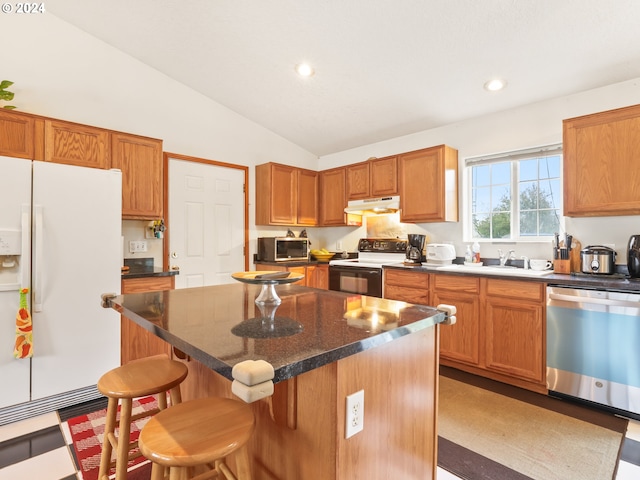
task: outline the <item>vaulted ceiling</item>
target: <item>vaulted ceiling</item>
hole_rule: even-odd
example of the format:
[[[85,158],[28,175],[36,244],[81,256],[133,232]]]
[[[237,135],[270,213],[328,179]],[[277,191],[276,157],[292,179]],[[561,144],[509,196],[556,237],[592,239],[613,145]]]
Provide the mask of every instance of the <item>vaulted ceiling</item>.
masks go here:
[[[56,0],[45,4],[49,12],[317,155],[323,155],[523,105],[640,77],[640,1],[634,0],[174,0]],[[496,76],[507,80],[507,87],[498,93],[484,90],[483,83]],[[313,77],[300,78],[293,68],[300,62],[309,62],[315,70]],[[180,102],[167,91],[168,100]]]

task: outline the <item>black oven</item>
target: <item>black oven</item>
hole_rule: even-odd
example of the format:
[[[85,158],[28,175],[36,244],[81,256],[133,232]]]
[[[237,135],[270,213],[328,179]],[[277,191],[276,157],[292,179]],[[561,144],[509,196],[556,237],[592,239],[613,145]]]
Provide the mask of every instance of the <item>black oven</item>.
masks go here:
[[[329,289],[331,290],[371,296],[382,298],[382,268],[355,266],[345,266],[329,265]]]

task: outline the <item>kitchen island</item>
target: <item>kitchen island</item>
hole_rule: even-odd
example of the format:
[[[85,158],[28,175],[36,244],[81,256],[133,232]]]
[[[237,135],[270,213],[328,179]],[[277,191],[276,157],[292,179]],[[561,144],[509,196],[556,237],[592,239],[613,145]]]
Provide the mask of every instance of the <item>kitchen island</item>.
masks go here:
[[[260,291],[259,285],[230,284],[207,287],[121,295],[108,300],[106,304],[174,346],[177,353],[189,366],[189,375],[183,386],[183,400],[213,395],[231,397],[232,366],[247,360],[264,360],[274,366],[274,396],[251,403],[257,422],[256,432],[250,443],[254,479],[263,479],[428,479],[435,478],[437,457],[438,329],[446,314],[433,308],[394,301],[291,285],[278,285],[277,290],[282,302],[279,306],[260,309],[254,302]],[[345,439],[346,396],[364,389],[363,431]]]

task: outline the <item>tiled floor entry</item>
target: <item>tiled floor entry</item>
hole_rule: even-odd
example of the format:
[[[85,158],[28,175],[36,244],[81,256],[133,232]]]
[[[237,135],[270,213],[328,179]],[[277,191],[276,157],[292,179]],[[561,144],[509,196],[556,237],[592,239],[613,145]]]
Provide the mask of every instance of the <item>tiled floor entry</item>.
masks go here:
[[[71,437],[66,421],[70,418],[101,409],[106,408],[106,399],[91,402],[0,427],[0,480],[81,480],[82,476],[78,470],[71,445]],[[640,422],[631,419],[623,445],[623,449],[615,480],[637,480],[640,476]],[[438,480],[455,480],[459,478],[438,467]],[[491,460],[478,457],[478,464]]]

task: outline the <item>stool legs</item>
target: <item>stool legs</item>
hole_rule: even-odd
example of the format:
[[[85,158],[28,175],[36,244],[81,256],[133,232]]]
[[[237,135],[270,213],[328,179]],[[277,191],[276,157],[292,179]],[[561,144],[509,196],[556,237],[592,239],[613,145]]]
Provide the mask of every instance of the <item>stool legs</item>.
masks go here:
[[[118,402],[118,398],[109,398],[108,401],[107,415],[104,434],[98,480],[102,480],[104,476],[108,476],[113,448],[111,442],[108,437],[111,432],[114,432],[115,428]]]
[[[127,471],[130,442],[130,427],[132,408],[132,398],[121,398],[121,407],[118,438],[117,445],[117,455],[118,461],[116,467],[116,473],[115,480],[126,480],[127,476]]]

